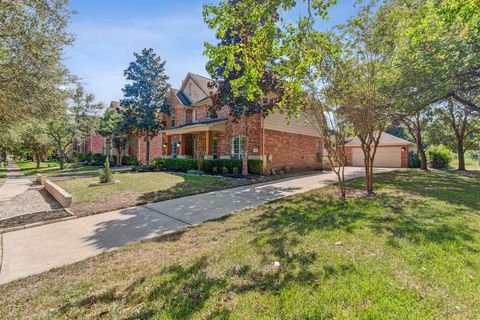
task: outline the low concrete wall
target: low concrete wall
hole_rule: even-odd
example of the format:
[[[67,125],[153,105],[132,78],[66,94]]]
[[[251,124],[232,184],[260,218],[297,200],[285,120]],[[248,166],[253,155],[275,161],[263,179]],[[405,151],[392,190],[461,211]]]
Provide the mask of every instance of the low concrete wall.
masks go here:
[[[43,185],[44,187],[54,199],[62,205],[62,207],[67,208],[71,205],[72,201],[72,196],[62,188],[51,181],[47,179],[43,179]]]

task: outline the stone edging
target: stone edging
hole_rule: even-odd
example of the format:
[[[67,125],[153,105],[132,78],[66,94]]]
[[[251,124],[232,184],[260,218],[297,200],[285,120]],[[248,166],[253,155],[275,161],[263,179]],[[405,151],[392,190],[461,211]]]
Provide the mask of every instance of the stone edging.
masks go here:
[[[37,182],[38,182],[43,185],[45,189],[63,208],[67,208],[71,205],[72,201],[72,196],[62,188],[50,180],[45,178],[43,175],[39,174],[37,176]]]

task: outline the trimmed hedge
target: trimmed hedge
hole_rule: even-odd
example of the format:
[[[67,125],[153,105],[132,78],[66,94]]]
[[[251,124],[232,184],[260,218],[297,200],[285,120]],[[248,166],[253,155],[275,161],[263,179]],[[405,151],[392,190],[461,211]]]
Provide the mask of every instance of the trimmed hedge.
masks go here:
[[[421,161],[419,153],[414,151],[410,151],[409,153],[408,162],[408,167],[411,168],[420,168],[421,166]]]
[[[176,171],[180,171],[197,170],[197,161],[194,159],[186,159],[164,158],[156,158],[151,162],[160,168],[165,168],[168,170]],[[222,168],[227,168],[228,172],[232,173],[237,170],[241,173],[242,164],[242,160],[230,159],[219,159],[209,160],[205,159],[203,165],[203,171],[209,173],[217,173],[222,171]],[[262,174],[262,160],[252,160],[248,160],[248,169],[250,174]]]

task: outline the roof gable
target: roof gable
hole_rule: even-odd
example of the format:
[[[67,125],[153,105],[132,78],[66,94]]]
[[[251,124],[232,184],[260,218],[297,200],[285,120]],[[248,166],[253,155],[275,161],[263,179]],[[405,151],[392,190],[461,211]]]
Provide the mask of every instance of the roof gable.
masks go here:
[[[382,132],[381,136],[380,137],[379,145],[397,145],[414,144],[411,142],[406,140],[392,135],[385,132]],[[355,137],[349,142],[345,144],[348,146],[361,146],[361,142],[359,138]],[[374,132],[375,137],[378,137],[378,131]]]

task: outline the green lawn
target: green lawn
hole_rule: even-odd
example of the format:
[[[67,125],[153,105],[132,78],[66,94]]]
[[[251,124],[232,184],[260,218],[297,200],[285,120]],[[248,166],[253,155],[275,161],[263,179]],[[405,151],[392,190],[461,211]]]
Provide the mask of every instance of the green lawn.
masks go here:
[[[131,172],[127,173],[114,173],[114,179],[120,182],[112,185],[90,187],[89,183],[98,182],[98,177],[71,178],[55,182],[63,188],[73,196],[73,202],[71,208],[76,215],[87,215],[102,212],[153,202],[199,193],[228,188],[248,183],[248,181],[209,176],[200,176],[180,175],[171,173],[159,172],[152,172],[140,173]]]
[[[466,170],[480,170],[480,168],[479,161],[468,157],[465,157],[465,162]],[[455,157],[452,161],[451,165],[450,165],[452,169],[457,169],[458,167],[458,159],[456,158]]]
[[[50,175],[63,172],[77,172],[93,170],[97,170],[100,168],[97,166],[80,166],[75,168],[69,163],[65,164],[64,171],[60,170],[60,166],[58,161],[52,161],[42,162],[40,168],[36,169],[36,162],[20,160],[16,160],[15,162],[20,168],[23,173],[28,176],[39,174],[37,173]]]
[[[477,319],[480,311],[480,175],[443,172],[400,171],[377,176],[378,195],[372,198],[356,197],[344,202],[332,197],[333,187],[295,196],[147,242],[137,243],[78,263],[5,285],[0,287],[0,318],[79,319],[314,319]],[[361,188],[362,180],[348,182],[350,189]]]

